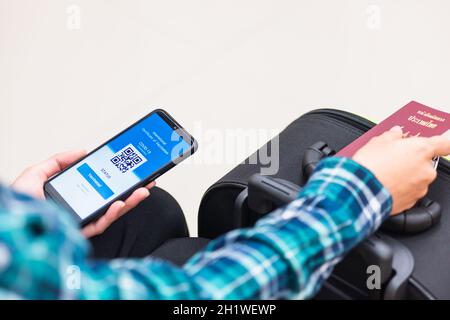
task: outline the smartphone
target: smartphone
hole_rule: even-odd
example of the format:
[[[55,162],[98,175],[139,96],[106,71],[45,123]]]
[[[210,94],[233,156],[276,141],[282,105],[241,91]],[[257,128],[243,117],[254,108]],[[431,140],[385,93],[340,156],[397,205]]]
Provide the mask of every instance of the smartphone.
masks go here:
[[[157,109],[118,134],[63,171],[49,179],[44,186],[44,190],[46,197],[52,200],[65,209],[83,226],[103,215],[112,203],[118,200],[124,200],[136,189],[146,185],[157,178],[194,153],[197,148],[197,141],[184,129],[165,110]]]

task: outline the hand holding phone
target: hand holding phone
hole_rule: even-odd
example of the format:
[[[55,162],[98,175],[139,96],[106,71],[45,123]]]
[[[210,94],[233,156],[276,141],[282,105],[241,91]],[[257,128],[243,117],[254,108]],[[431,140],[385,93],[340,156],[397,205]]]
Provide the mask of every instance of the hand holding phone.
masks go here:
[[[16,190],[30,195],[38,199],[44,199],[44,185],[46,181],[54,175],[60,172],[87,155],[85,150],[75,150],[70,152],[59,153],[37,164],[30,167],[21,173],[19,177],[15,180],[11,186]],[[82,229],[82,233],[88,238],[101,234],[115,221],[128,212],[150,195],[149,191],[156,183],[152,182],[144,188],[140,188],[135,191],[124,201],[117,201],[112,204],[101,218],[88,224]]]
[[[125,201],[140,188],[146,186],[158,177],[195,152],[197,144],[194,138],[189,134],[164,110],[158,109],[148,115],[123,131],[81,159],[47,181],[44,186],[45,195],[67,210],[83,226],[99,218],[104,215],[113,205],[117,212],[121,211],[121,201]]]

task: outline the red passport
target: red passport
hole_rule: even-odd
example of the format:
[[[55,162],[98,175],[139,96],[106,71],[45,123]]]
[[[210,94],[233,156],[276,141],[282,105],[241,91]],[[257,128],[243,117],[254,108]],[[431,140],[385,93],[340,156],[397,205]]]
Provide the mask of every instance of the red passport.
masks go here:
[[[382,122],[374,127],[363,135],[337,153],[338,156],[351,157],[373,137],[378,136],[396,126],[401,126],[405,137],[419,136],[426,137],[430,137],[440,135],[448,135],[450,128],[450,114],[446,112],[440,111],[429,107],[414,101],[412,101],[393,114]]]

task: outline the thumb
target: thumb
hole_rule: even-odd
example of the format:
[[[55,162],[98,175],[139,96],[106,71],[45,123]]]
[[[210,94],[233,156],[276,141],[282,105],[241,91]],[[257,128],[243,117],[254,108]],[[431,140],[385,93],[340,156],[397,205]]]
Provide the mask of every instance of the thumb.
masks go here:
[[[69,166],[87,154],[85,150],[75,150],[70,152],[59,153],[40,163],[36,165],[37,169],[44,173],[47,179]]]
[[[444,136],[435,136],[428,139],[428,142],[431,147],[431,154],[428,155],[430,156],[445,156],[450,155],[450,139]]]

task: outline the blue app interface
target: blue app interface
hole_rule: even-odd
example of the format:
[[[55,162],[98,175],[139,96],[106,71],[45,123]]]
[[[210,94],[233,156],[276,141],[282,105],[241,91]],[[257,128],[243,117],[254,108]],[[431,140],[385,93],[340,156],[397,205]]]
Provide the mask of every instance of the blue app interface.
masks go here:
[[[50,182],[53,187],[83,220],[87,217],[119,195],[126,191],[131,187],[142,181],[189,150],[190,146],[183,138],[156,113],[154,113],[138,123],[80,162]]]

